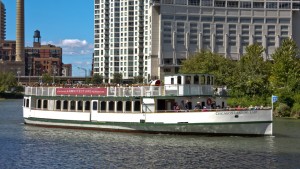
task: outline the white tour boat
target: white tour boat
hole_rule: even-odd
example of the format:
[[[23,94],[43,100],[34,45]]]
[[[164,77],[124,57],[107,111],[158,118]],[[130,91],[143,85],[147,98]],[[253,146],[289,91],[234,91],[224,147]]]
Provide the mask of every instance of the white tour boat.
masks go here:
[[[225,89],[214,87],[214,76],[207,74],[178,74],[180,75],[166,76],[161,86],[159,80],[154,81],[148,86],[130,86],[82,87],[80,88],[71,86],[57,87],[26,87],[23,106],[23,113],[25,124],[49,127],[78,128],[83,129],[91,129],[111,131],[141,132],[156,133],[198,134],[227,135],[272,135],[272,110],[263,108],[257,109],[244,109],[238,108],[234,109],[228,108],[226,103],[227,95]]]

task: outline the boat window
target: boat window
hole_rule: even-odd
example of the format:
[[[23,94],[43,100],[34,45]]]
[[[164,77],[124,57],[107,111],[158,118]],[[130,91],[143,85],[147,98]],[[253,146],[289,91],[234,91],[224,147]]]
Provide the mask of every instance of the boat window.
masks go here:
[[[66,101],[63,101],[63,109],[67,110],[68,108],[68,101],[64,100]]]
[[[210,85],[210,76],[207,76],[207,85]]]
[[[211,85],[214,85],[214,78],[215,77],[211,76]]]
[[[59,100],[57,101],[56,102],[56,109],[59,110],[61,109],[61,101]]]
[[[104,110],[105,112],[106,108],[106,103],[107,102],[103,101],[101,103],[101,110]]]
[[[97,101],[93,101],[93,109],[95,112],[98,108],[97,107]]]
[[[90,110],[90,101],[86,101],[85,104],[85,110]]]
[[[194,77],[194,84],[199,84],[199,77],[200,76],[196,75]]]
[[[130,101],[126,101],[126,109],[124,110],[128,111],[131,111],[131,102]]]
[[[29,107],[29,99],[26,99],[26,107]]]
[[[39,108],[41,108],[41,100],[39,98],[37,101],[37,108],[41,109]]]
[[[83,102],[82,101],[78,101],[77,105],[78,103],[77,107],[77,111],[78,110],[82,111],[83,109]]]
[[[48,106],[47,103],[48,105],[48,100],[43,100],[43,107],[45,110]]]
[[[123,105],[122,101],[118,101],[117,104],[117,111],[123,111]]]
[[[24,99],[23,102],[23,106],[26,107],[26,99]]]
[[[171,84],[174,84],[174,78],[171,78]]]
[[[181,84],[182,83],[181,80],[181,76],[177,76],[177,84]]]
[[[109,111],[114,111],[114,104],[115,106],[114,101],[110,101],[109,104]]]
[[[186,76],[185,80],[185,84],[191,84],[191,76]]]
[[[205,85],[206,83],[205,76],[203,76],[205,75],[201,76],[201,85]]]
[[[70,104],[70,110],[75,110],[75,104],[76,106],[75,102],[76,103],[73,99]]]
[[[134,106],[134,111],[140,111],[140,101],[135,101]]]

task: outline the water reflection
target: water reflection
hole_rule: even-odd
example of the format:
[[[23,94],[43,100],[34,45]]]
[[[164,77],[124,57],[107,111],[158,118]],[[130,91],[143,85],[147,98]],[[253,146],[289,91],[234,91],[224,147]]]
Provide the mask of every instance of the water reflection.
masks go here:
[[[300,134],[296,131],[300,128],[300,122],[296,120],[279,120],[274,122],[275,137],[218,137],[196,136],[166,135],[138,134],[116,133],[92,131],[50,128],[34,127],[23,124],[21,107],[22,101],[7,101],[4,103],[0,101],[0,105],[5,114],[1,110],[0,123],[0,168],[298,168],[300,156],[299,149]]]
[[[90,167],[131,168],[140,168],[144,167],[149,168],[163,168],[167,167],[182,168],[189,166],[193,168],[200,166],[204,168],[219,167],[236,167],[240,166],[249,167],[259,167],[274,166],[276,159],[276,152],[274,152],[274,137],[214,137],[192,136],[168,135],[132,134],[74,130],[44,128],[24,126],[24,138],[29,144],[23,146],[23,155],[34,159],[41,164],[52,164],[53,161],[58,166],[70,167],[67,161],[72,161],[74,166],[83,164]],[[40,157],[48,157],[51,156],[45,161]]]

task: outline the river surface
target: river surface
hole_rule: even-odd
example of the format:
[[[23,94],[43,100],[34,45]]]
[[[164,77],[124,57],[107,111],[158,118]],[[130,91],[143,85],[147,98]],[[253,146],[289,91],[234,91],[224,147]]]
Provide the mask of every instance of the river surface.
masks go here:
[[[146,134],[118,133],[95,131],[48,128],[29,126],[23,124],[22,113],[22,100],[6,100],[0,102],[0,169],[13,169],[23,168],[34,169],[73,168],[71,169],[82,168],[86,169],[95,168],[107,168],[112,169],[116,168],[149,169],[155,168],[172,169],[177,168],[181,169],[216,168],[275,168],[300,169],[300,120],[275,119],[274,124],[274,136],[270,137],[240,137],[230,136],[222,137],[170,135]]]

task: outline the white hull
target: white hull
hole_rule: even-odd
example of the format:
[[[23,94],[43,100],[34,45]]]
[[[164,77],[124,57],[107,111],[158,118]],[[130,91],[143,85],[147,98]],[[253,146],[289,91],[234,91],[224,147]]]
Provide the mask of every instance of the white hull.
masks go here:
[[[91,111],[92,112],[69,112],[40,110],[34,110],[27,108],[23,108],[25,123],[28,124],[46,126],[72,128],[97,129],[102,130],[126,131],[137,132],[166,133],[197,134],[205,134],[256,135],[272,135],[272,114],[271,110],[258,110],[236,111],[217,111],[195,112],[180,112],[158,113],[99,113]]]

